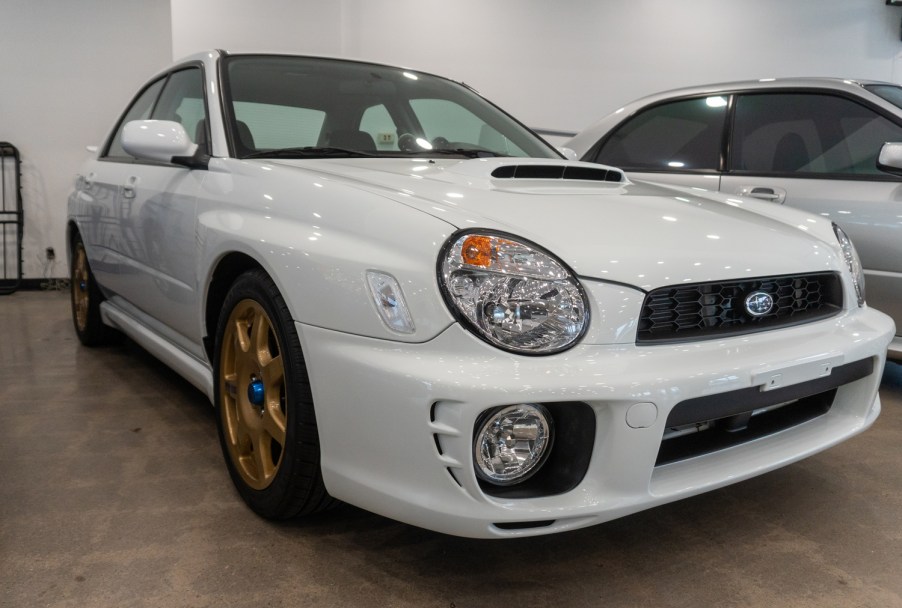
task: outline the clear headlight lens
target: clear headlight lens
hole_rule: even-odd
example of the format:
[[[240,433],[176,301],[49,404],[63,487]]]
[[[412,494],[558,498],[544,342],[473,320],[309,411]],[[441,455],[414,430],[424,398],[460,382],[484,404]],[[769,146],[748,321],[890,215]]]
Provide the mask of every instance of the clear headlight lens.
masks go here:
[[[474,456],[476,473],[479,477],[496,485],[508,485],[523,481],[531,476],[540,468],[550,450],[553,438],[551,416],[543,406],[536,404],[520,404],[501,408],[489,414],[478,429],[474,441]]]
[[[865,279],[862,265],[856,250],[850,239],[842,229],[834,223],[833,228],[841,248],[846,263],[852,276],[859,306],[863,306],[865,302]]]
[[[443,248],[439,268],[442,291],[451,310],[477,335],[495,346],[522,354],[550,354],[570,347],[582,336],[588,326],[589,312],[587,297],[578,280],[564,264],[536,246],[510,236],[480,231],[455,235]]]

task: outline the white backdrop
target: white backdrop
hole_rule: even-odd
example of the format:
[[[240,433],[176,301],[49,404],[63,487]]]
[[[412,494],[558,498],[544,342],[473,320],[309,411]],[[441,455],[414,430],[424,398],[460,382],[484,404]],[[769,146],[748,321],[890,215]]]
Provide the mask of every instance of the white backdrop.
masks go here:
[[[536,0],[256,0],[172,0],[173,50],[176,57],[211,47],[239,50],[258,49],[352,57],[418,68],[463,80],[531,126],[575,131],[631,100],[652,92],[688,85],[749,78],[828,75],[886,80],[893,78],[893,60],[902,50],[900,35],[901,8],[887,6],[880,0]]]
[[[66,200],[79,165],[86,157],[85,145],[98,144],[145,78],[171,61],[170,8],[168,0],[0,0],[0,139],[18,146],[22,159],[22,183],[25,214],[24,269],[25,278],[65,277],[68,273],[65,239]],[[55,264],[44,264],[46,247],[55,248]]]
[[[86,145],[99,142],[139,85],[173,59],[204,49],[261,50],[354,57],[417,68],[463,80],[532,127],[576,131],[635,97],[667,88],[734,79],[807,75],[828,75],[902,81],[901,8],[887,7],[882,0],[475,0],[72,0],[0,0],[0,138],[17,144],[25,161],[26,277],[42,277],[44,249],[52,245],[59,254],[52,275],[65,276],[64,234],[66,198]]]

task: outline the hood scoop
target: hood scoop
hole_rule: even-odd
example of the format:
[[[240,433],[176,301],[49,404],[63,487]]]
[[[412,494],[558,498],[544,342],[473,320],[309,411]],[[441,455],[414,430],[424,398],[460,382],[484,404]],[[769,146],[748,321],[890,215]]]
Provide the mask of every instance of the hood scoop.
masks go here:
[[[616,169],[590,167],[562,164],[519,164],[517,165],[505,165],[497,167],[491,173],[491,177],[499,179],[526,179],[596,181],[604,182],[621,183],[625,181],[623,172]]]

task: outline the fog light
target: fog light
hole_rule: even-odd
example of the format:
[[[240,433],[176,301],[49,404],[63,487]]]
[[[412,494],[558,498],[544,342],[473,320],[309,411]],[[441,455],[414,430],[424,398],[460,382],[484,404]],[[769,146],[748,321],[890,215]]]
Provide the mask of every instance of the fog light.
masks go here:
[[[490,413],[478,428],[474,442],[475,469],[478,477],[497,485],[510,485],[523,481],[539,470],[551,448],[553,439],[552,418],[543,406],[536,404],[521,404],[504,407]]]

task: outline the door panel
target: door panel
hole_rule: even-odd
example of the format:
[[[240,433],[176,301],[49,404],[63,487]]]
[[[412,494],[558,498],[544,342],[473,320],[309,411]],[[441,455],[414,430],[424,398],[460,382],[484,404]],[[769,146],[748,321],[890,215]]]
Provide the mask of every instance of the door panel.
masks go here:
[[[200,340],[199,321],[196,316],[197,304],[195,223],[196,211],[196,196],[205,173],[178,167],[141,165],[123,180],[120,190],[120,229],[123,244],[120,264],[119,293],[139,309],[193,342]],[[180,342],[176,337],[168,336],[175,341]]]

